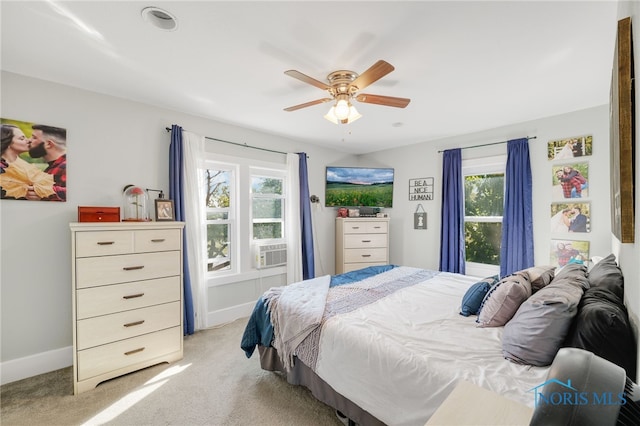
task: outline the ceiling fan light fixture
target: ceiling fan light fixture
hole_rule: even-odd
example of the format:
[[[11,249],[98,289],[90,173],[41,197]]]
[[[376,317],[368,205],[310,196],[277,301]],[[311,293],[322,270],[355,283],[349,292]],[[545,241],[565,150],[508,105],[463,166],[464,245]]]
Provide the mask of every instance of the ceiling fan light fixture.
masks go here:
[[[362,117],[362,116],[356,109],[352,104],[349,109],[349,115],[347,119],[347,122],[350,123]]]
[[[327,114],[324,115],[324,118],[334,123],[335,124],[340,124],[340,122],[337,118],[335,114],[335,105],[333,105],[327,113]]]
[[[351,104],[346,100],[344,99],[340,99],[336,102],[335,106],[334,113],[337,119],[339,120],[343,120],[348,118],[349,116]]]
[[[354,106],[349,104],[347,117],[343,118],[339,118],[336,114],[336,105],[332,106],[326,115],[324,115],[324,118],[336,124],[349,124],[363,116],[358,112]]]
[[[284,73],[289,76],[328,92],[331,97],[327,97],[285,108],[284,111],[293,111],[327,102],[335,102],[324,118],[336,124],[349,124],[362,117],[351,103],[352,98],[360,102],[400,108],[406,107],[411,99],[369,94],[359,94],[358,92],[393,71],[395,67],[383,60],[379,60],[360,75],[352,71],[342,70],[334,71],[327,76],[328,84],[306,75],[296,70],[288,70]]]

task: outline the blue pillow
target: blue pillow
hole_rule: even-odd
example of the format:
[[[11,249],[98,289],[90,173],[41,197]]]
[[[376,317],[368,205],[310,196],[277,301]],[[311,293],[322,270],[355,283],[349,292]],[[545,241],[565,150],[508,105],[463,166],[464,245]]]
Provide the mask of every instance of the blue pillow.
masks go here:
[[[462,300],[460,315],[466,316],[477,315],[483,300],[489,289],[499,281],[499,275],[485,278],[481,281],[474,284],[469,288],[463,297]]]

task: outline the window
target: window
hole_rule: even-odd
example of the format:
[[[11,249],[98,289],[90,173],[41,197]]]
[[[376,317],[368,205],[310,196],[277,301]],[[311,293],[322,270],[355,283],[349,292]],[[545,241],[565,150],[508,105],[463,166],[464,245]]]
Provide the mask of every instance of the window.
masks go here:
[[[284,238],[284,232],[283,228],[284,220],[284,196],[283,192],[284,180],[281,176],[269,175],[263,171],[258,171],[254,170],[251,179],[251,204],[252,236],[252,240],[276,240]]]
[[[214,153],[203,161],[200,171],[203,184],[202,195],[205,199],[205,212],[202,232],[206,237],[207,272],[211,285],[222,285],[240,280],[236,275],[255,273],[255,255],[256,245],[285,243],[286,234],[285,202],[286,192],[286,164],[281,164]]]
[[[466,269],[468,274],[483,276],[498,272],[500,263],[500,251],[504,202],[504,179],[506,159],[504,156],[469,160],[463,160],[463,169],[465,200],[465,239]]]
[[[232,167],[211,163],[211,167],[204,170],[206,220],[207,250],[207,272],[233,270],[233,246],[232,242],[235,217],[235,211],[236,197],[234,191],[235,172]]]

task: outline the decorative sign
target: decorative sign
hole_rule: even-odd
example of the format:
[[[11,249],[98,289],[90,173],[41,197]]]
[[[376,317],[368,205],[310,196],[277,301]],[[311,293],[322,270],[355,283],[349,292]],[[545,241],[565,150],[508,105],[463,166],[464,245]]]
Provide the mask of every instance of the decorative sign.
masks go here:
[[[428,201],[433,200],[434,184],[434,177],[428,177],[426,178],[415,178],[409,180],[409,201]]]
[[[427,214],[422,205],[423,204],[418,204],[418,206],[415,213],[414,214],[414,229],[427,229]]]

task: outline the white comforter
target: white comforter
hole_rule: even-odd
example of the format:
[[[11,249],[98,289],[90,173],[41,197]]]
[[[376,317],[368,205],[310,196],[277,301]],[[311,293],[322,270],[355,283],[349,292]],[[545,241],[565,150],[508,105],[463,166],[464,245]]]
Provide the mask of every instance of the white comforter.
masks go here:
[[[402,289],[373,303],[345,314],[336,315],[325,322],[322,329],[316,373],[337,391],[380,420],[390,425],[423,425],[454,388],[459,380],[468,381],[530,406],[534,404],[534,394],[528,391],[546,380],[548,368],[516,365],[504,359],[501,350],[501,336],[503,328],[476,328],[475,316],[465,317],[459,315],[460,302],[465,292],[478,279],[455,274],[441,273],[423,283]]]
[[[330,284],[330,275],[298,282],[287,286],[272,288],[265,294],[265,298],[275,332],[275,338],[273,343],[279,354],[286,370],[289,371],[293,365],[293,357],[294,351],[303,340],[316,328],[320,325],[324,312]]]

